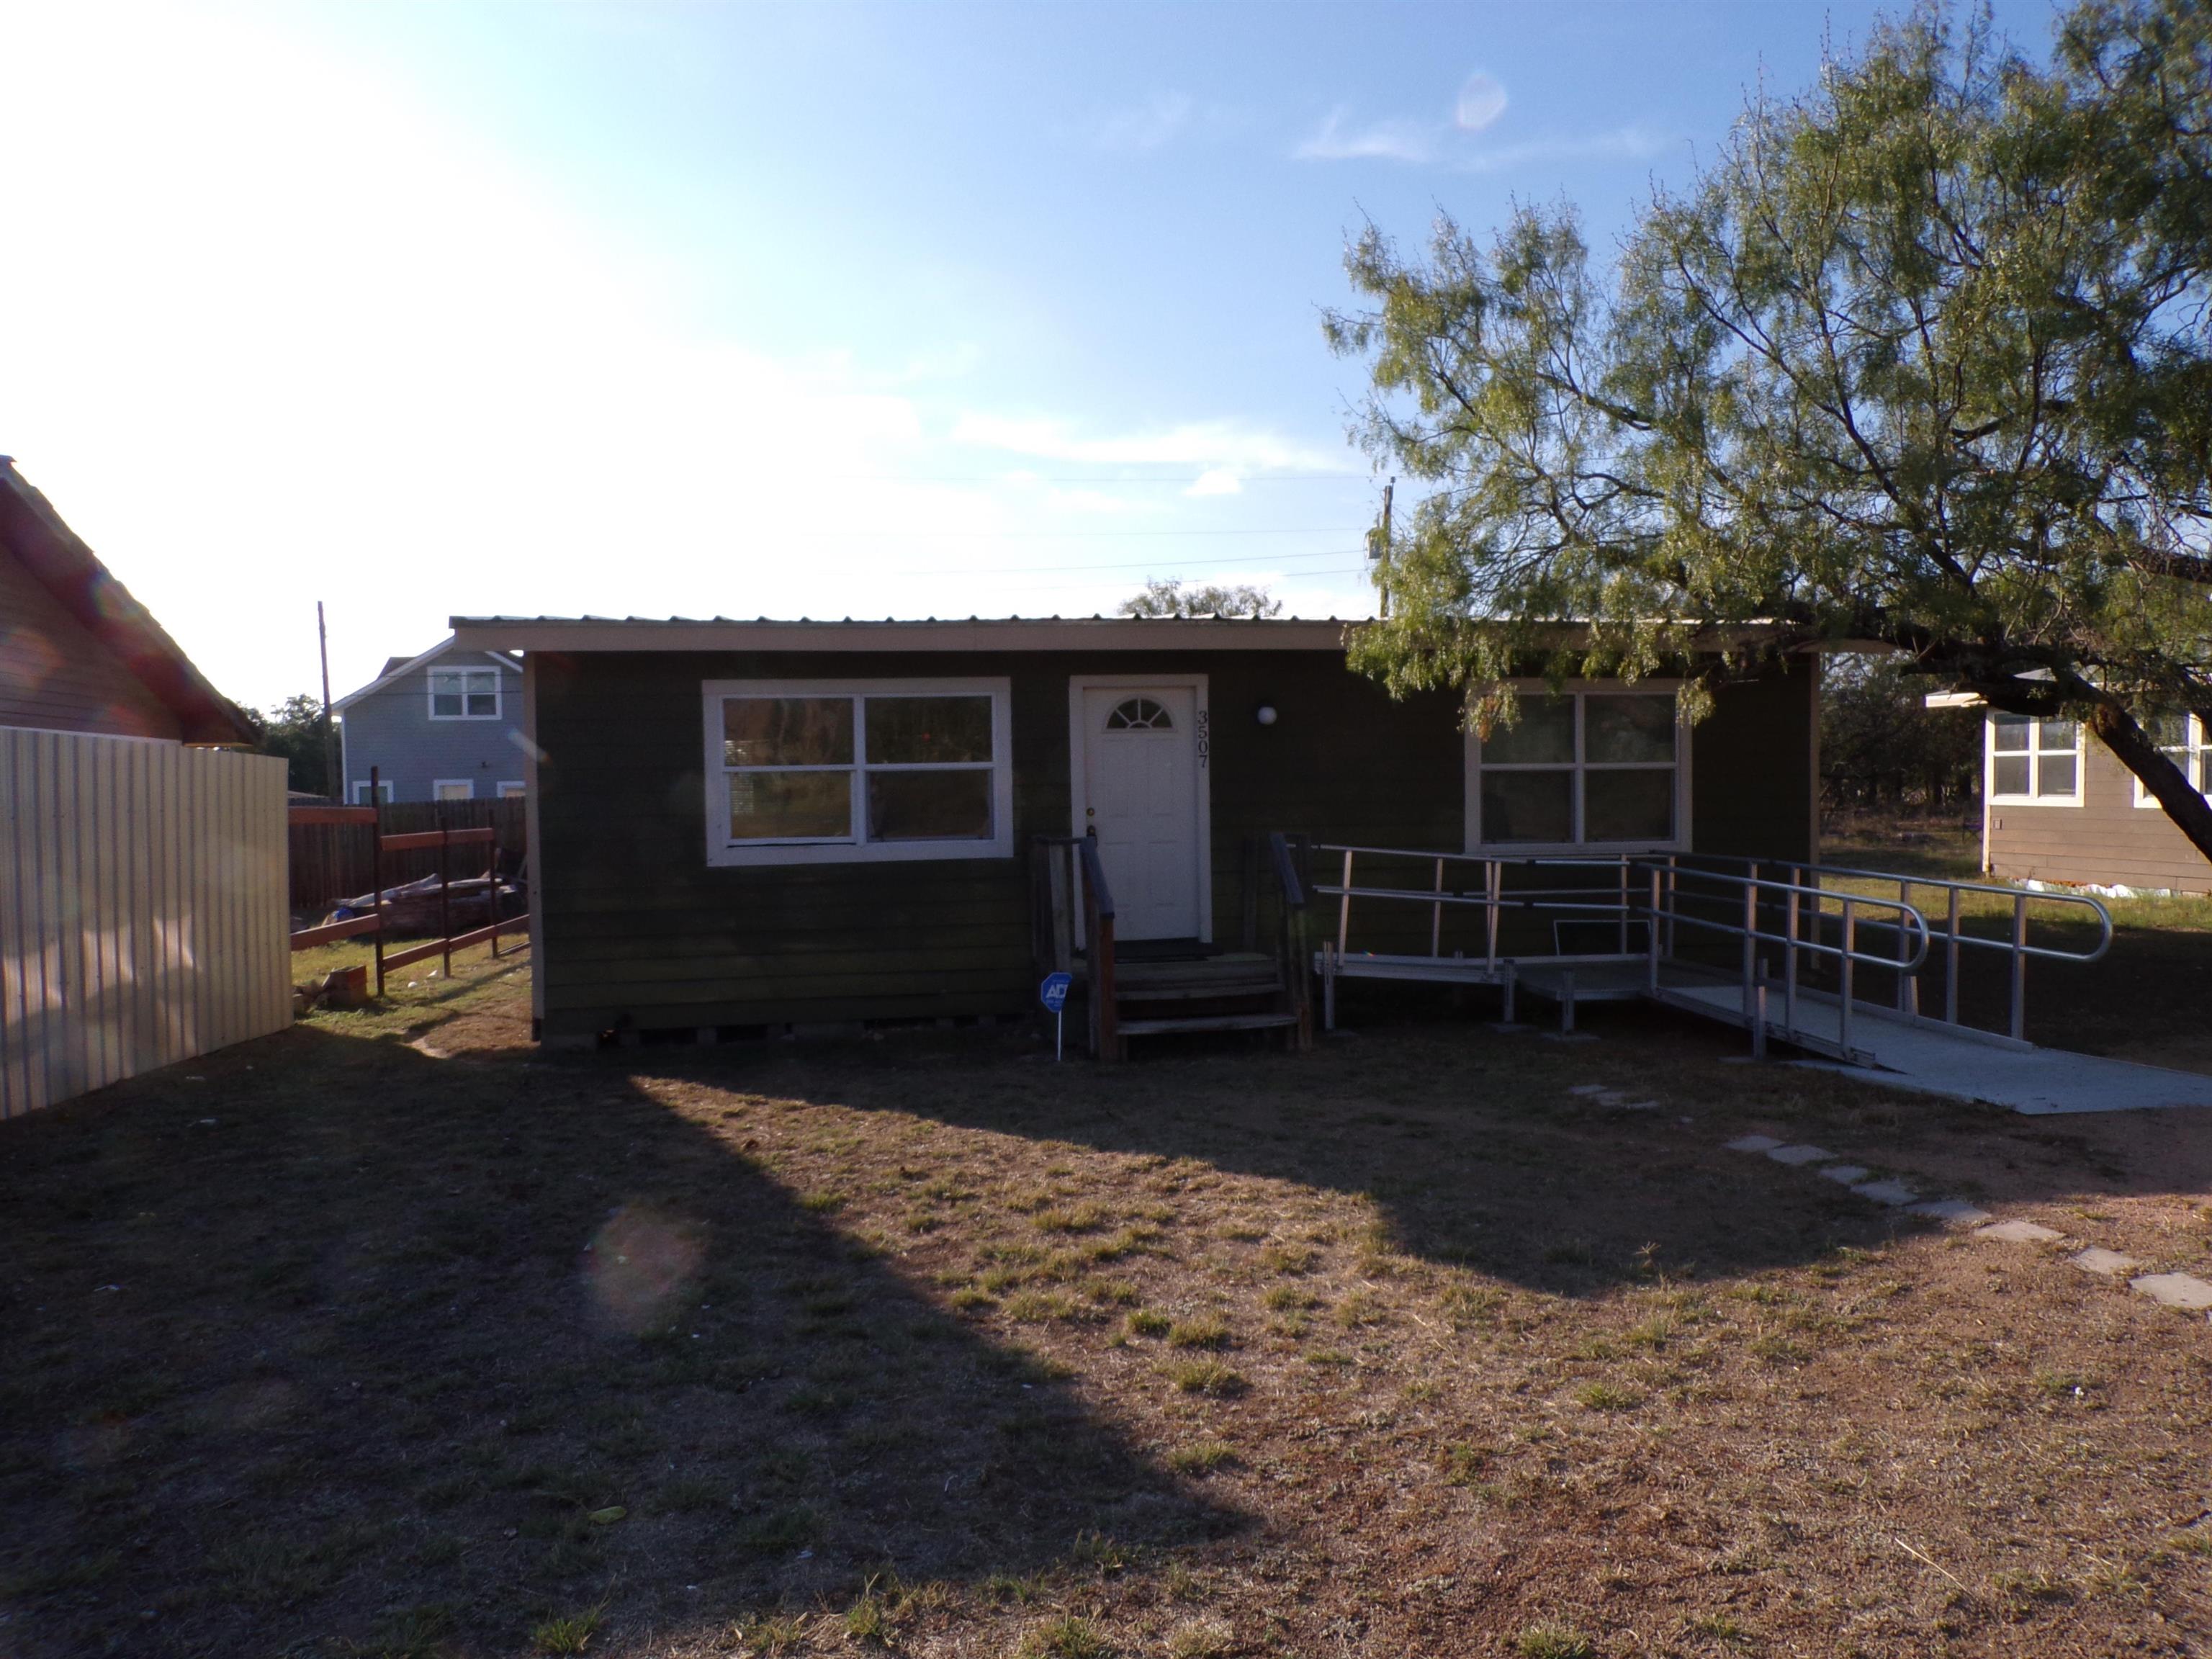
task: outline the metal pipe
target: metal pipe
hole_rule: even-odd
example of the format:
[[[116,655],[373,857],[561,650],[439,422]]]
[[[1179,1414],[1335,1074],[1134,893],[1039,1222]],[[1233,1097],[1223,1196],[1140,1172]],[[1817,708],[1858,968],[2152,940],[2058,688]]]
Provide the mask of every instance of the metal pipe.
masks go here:
[[[1799,884],[1796,872],[1793,871],[1786,902],[1784,1000],[1785,1029],[1795,1030],[1796,1023],[1796,999],[1798,975]]]
[[[1487,964],[1493,971],[1497,965],[1502,891],[1502,864],[1494,858],[1486,861],[1486,890],[1489,902],[1486,918]]]
[[[1354,852],[1349,847],[1344,850],[1342,870],[1342,886],[1346,890],[1341,898],[1340,910],[1340,929],[1337,944],[1338,951],[1340,957],[1347,948],[1350,911],[1351,908]]]
[[[1431,957],[1440,957],[1441,921],[1443,912],[1443,903],[1439,901],[1432,905],[1431,940]],[[1443,891],[1445,872],[1445,860],[1440,856],[1435,861],[1434,890],[1440,894]]]
[[[2027,912],[2029,895],[2022,890],[2014,898],[2012,943],[2010,1034],[2015,1040],[2025,1041],[2025,978],[2027,960]]]
[[[1954,885],[1948,894],[1947,921],[1947,954],[1945,1000],[1945,1021],[1955,1024],[1959,1020],[1959,990],[1960,911],[1960,890]]]
[[[1839,1048],[1847,1058],[1850,1052],[1851,1021],[1856,943],[1856,915],[1854,897],[1847,893],[1841,896],[1842,952],[1840,959]]]
[[[1651,905],[1647,918],[1648,988],[1655,995],[1660,988],[1660,957],[1658,918],[1660,907],[1662,878],[1658,869],[1654,867],[1650,872]]]

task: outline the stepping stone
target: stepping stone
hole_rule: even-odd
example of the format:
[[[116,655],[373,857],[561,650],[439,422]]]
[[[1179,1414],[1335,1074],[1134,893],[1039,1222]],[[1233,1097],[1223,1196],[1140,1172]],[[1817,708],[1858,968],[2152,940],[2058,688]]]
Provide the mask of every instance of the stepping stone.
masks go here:
[[[2015,1218],[1997,1222],[1978,1230],[1978,1237],[2015,1243],[2056,1243],[2064,1237],[2062,1233],[2028,1220]]]
[[[2087,1272],[2106,1277],[2120,1277],[2137,1265],[2134,1259],[2101,1247],[2090,1247],[2069,1258],[2073,1264]]]
[[[1752,1133],[1726,1143],[1726,1149],[1748,1153],[1767,1152],[1782,1146],[1784,1143],[1776,1138]]]
[[[1855,1164],[1839,1164],[1823,1168],[1818,1172],[1825,1178],[1849,1186],[1865,1181],[1872,1173],[1870,1169]]]
[[[2190,1311],[2212,1310],[2212,1285],[2187,1274],[2172,1273],[2137,1277],[2130,1281],[2131,1289],[2161,1304]]]
[[[1765,1155],[1771,1160],[1793,1167],[1828,1161],[1835,1156],[1824,1149],[1807,1144],[1768,1148]]]
[[[1909,1212],[1941,1220],[1948,1224],[1966,1225],[1986,1222],[1991,1219],[1990,1213],[1961,1200],[1946,1199],[1908,1206]]]
[[[1856,1183],[1849,1189],[1864,1198],[1887,1206],[1901,1207],[1914,1203],[1917,1195],[1911,1188],[1894,1179]]]
[[[1613,1091],[1606,1085],[1597,1084],[1585,1084],[1569,1086],[1567,1092],[1576,1097],[1590,1097],[1604,1095]]]

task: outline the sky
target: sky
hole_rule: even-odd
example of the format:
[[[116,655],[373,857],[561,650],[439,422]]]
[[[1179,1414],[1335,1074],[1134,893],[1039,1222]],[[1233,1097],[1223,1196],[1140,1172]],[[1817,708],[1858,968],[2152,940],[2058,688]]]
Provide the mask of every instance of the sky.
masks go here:
[[[318,687],[315,602],[326,604],[333,695],[437,642],[453,614],[874,617],[1109,613],[1149,578],[1263,584],[1300,616],[1371,614],[1361,547],[1383,482],[1346,434],[1365,372],[1324,345],[1322,312],[1352,304],[1342,252],[1365,222],[1417,246],[1440,211],[1486,232],[1522,202],[1573,202],[1602,252],[1658,186],[1687,185],[1759,84],[1794,89],[1865,35],[1873,7],[1788,3],[1099,5],[22,6],[0,0],[10,65],[0,118],[9,211],[0,248],[0,453],[9,454],[224,692],[258,708]],[[1999,26],[2039,56],[2049,39],[2047,5],[2000,5]]]

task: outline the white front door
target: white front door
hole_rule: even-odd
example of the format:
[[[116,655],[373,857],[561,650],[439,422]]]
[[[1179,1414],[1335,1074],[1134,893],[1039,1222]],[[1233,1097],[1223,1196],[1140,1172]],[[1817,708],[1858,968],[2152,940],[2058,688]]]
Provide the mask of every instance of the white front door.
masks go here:
[[[1192,939],[1202,936],[1200,734],[1197,691],[1191,686],[1088,686],[1082,688],[1082,817],[1078,833],[1094,833],[1115,908],[1116,939]]]

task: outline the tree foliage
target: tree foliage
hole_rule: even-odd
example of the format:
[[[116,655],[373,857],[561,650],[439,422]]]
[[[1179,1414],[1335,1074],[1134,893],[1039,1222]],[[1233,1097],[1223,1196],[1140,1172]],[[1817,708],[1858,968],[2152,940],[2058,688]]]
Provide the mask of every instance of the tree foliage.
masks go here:
[[[1155,617],[1217,616],[1225,617],[1272,617],[1281,612],[1282,601],[1272,598],[1267,587],[1245,585],[1225,586],[1212,585],[1188,586],[1179,580],[1147,580],[1144,591],[1121,603],[1118,614],[1128,617]]]
[[[328,779],[329,750],[325,744],[325,728],[319,699],[309,693],[295,695],[264,712],[246,711],[260,733],[260,752],[284,758],[288,764],[288,787],[294,791],[334,798]]]
[[[1858,639],[1905,651],[1913,667],[2014,712],[2085,720],[2212,857],[2212,810],[2144,733],[2154,712],[2212,709],[2212,15],[2200,0],[2089,0],[2063,20],[2053,60],[2035,65],[1996,40],[1985,15],[1918,9],[1796,97],[1754,99],[1718,155],[1686,192],[1656,194],[1608,269],[1595,267],[1571,208],[1520,210],[1486,246],[1444,219],[1422,258],[1407,259],[1371,226],[1346,254],[1364,308],[1328,318],[1333,345],[1368,359],[1373,384],[1358,431],[1370,450],[1431,488],[1389,551],[1392,617],[1362,634],[1357,660],[1395,687],[1464,686],[1477,724],[1512,714],[1508,674],[1689,672],[1692,714],[1716,678],[1755,667],[1758,655]]]
[[[1929,710],[1923,705],[1926,678],[1909,672],[1904,659],[1850,654],[1832,659],[1824,675],[1820,704],[1820,769],[1823,800],[1832,807],[1957,813],[1978,799],[1983,758],[1983,720],[1976,711],[1962,708]]]

